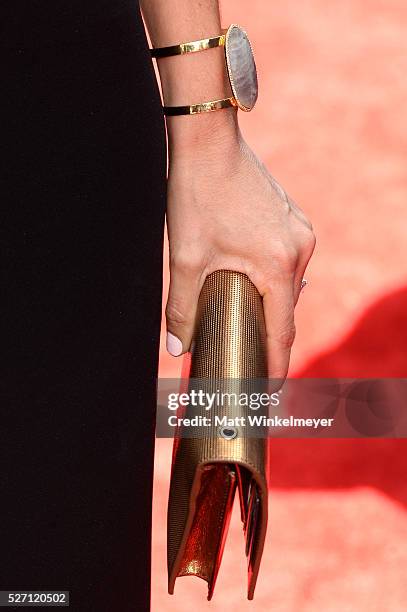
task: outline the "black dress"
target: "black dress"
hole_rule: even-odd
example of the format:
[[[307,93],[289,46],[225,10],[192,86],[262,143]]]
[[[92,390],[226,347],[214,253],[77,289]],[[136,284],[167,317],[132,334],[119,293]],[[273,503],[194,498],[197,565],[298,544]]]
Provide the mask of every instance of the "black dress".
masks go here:
[[[0,419],[0,590],[70,590],[71,611],[141,612],[149,609],[151,512],[156,380],[161,309],[162,246],[166,193],[166,141],[161,103],[137,0],[28,0],[24,2],[3,2],[0,9],[2,70],[1,103],[3,159],[0,196],[2,361]]]

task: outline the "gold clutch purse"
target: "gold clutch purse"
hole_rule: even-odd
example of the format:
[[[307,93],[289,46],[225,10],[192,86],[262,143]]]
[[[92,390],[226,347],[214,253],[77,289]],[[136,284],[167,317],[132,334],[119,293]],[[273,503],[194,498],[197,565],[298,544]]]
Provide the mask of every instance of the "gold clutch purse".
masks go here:
[[[193,437],[188,437],[182,426],[175,432],[168,511],[168,549],[169,593],[173,594],[176,578],[180,576],[195,575],[208,582],[208,601],[212,596],[221,560],[236,490],[240,500],[240,511],[246,543],[246,553],[248,561],[248,600],[253,598],[265,539],[267,522],[267,436],[255,437],[248,427],[239,426],[240,419],[248,416],[250,407],[227,403],[216,407],[217,419],[212,418],[209,426],[195,427]],[[195,386],[207,392],[249,393],[254,380],[267,378],[265,327],[261,296],[246,275],[220,269],[207,277],[200,296],[196,327],[191,354],[187,356],[188,382],[189,390]]]

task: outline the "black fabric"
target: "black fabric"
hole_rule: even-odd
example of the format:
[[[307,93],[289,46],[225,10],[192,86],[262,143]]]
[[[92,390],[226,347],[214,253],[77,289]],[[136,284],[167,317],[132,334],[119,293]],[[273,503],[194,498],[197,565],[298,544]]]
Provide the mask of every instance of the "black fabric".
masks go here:
[[[156,380],[161,307],[162,246],[166,191],[166,142],[161,103],[137,1],[108,0],[3,2],[0,9],[2,73],[1,102],[3,160],[0,203],[1,326],[0,483],[0,589],[69,589],[72,611],[140,612],[149,609],[151,512]]]

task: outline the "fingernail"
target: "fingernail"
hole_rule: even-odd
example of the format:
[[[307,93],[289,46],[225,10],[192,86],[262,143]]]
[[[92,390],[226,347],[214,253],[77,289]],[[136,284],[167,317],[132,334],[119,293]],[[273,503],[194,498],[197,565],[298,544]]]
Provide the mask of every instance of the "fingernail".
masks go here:
[[[172,355],[176,357],[182,354],[182,342],[176,336],[169,332],[167,332],[167,336],[166,343],[167,351]]]

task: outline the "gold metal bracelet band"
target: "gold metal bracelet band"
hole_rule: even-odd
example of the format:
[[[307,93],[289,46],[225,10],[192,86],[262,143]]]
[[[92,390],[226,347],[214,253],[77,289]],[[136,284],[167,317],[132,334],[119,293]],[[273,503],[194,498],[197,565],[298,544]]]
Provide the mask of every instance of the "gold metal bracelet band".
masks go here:
[[[191,105],[179,106],[163,106],[164,114],[168,116],[183,115],[190,115],[219,110],[230,107],[237,107],[237,100],[233,97],[223,99],[205,102]]]
[[[194,41],[182,43],[175,45],[163,47],[159,47],[150,49],[151,55],[154,58],[161,58],[170,56],[179,55],[201,51],[212,48],[225,45],[226,34],[226,30],[222,30],[222,34],[217,36]]]

